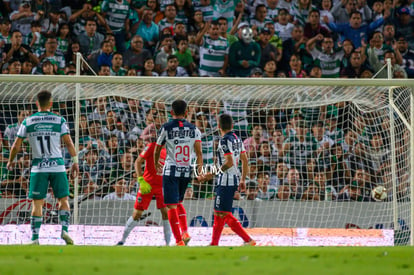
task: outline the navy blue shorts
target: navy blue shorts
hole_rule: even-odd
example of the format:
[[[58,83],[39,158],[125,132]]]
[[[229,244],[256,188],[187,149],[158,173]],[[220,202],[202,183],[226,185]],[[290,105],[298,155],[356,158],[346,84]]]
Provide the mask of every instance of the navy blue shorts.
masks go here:
[[[238,186],[222,186],[218,185],[217,187],[216,185],[215,191],[216,197],[215,195],[214,209],[215,211],[224,212],[232,212],[232,208],[233,200],[234,195],[237,190]]]
[[[167,205],[178,204],[178,203],[183,201],[186,189],[187,189],[188,185],[191,181],[191,178],[170,176],[163,175],[163,187],[164,203]]]

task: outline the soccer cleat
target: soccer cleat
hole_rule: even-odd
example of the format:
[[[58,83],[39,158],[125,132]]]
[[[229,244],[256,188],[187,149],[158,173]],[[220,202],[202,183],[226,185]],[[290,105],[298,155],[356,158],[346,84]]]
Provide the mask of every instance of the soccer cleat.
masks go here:
[[[39,240],[40,239],[35,239],[37,240],[32,240],[28,243],[25,245],[40,245]]]
[[[255,242],[252,238],[250,241],[246,242],[245,241],[243,245],[246,246],[256,246],[256,240]]]
[[[115,245],[119,246],[123,246],[124,244],[124,242],[122,241],[120,241]]]
[[[70,236],[69,235],[66,231],[63,231],[61,237],[65,242],[68,245],[73,245],[74,243]]]
[[[189,236],[188,232],[184,232],[182,236],[182,239],[186,246],[188,244],[191,239],[190,234]]]
[[[182,240],[183,241],[179,241],[176,245],[177,246],[186,246],[185,242]]]

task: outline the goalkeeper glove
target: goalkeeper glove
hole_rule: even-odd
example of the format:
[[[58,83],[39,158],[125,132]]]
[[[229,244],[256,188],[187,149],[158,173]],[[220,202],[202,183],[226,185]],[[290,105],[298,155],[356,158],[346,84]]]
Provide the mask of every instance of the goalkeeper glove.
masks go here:
[[[144,179],[141,175],[139,178],[138,176],[138,181],[140,188],[141,194],[146,194],[150,193],[152,188],[150,184],[144,180]]]

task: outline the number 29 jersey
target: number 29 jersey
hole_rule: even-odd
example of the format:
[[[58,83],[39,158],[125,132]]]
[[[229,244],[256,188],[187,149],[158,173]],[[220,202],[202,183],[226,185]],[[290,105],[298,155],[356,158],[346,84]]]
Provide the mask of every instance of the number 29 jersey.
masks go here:
[[[161,127],[157,141],[157,145],[161,146],[165,145],[167,154],[164,167],[163,174],[167,176],[184,177],[190,177],[191,175],[192,158],[194,151],[194,146],[195,142],[201,142],[201,133],[197,127],[183,119],[172,119]]]
[[[61,150],[61,137],[64,135],[69,134],[69,130],[67,126],[66,121],[63,117],[57,115],[51,112],[38,112],[26,118],[22,123],[18,131],[17,136],[21,138],[27,138],[32,151],[32,167],[31,172],[65,172],[65,168]]]

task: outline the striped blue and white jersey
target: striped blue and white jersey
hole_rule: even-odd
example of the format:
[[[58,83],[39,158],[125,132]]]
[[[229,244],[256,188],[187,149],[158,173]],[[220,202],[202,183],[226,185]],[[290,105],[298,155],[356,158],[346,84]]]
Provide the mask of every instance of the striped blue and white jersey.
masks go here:
[[[245,151],[244,145],[242,140],[232,131],[227,133],[220,139],[216,154],[217,156],[217,166],[220,167],[225,163],[225,155],[232,155],[233,161],[233,166],[221,174],[220,173],[217,185],[233,186],[238,184],[238,179],[240,175],[240,172],[238,168],[241,154]]]
[[[184,119],[172,119],[161,127],[158,137],[157,145],[161,146],[165,145],[167,153],[163,173],[162,175],[180,177],[190,177],[192,164],[195,163],[192,159],[194,152],[194,144],[197,142],[201,142],[201,133],[198,128]]]

